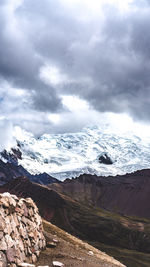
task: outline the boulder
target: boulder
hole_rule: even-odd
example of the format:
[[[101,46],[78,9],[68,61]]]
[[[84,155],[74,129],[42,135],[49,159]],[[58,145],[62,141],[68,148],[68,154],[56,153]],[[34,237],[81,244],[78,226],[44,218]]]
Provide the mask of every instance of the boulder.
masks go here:
[[[53,266],[58,267],[64,267],[64,264],[58,261],[53,261]]]
[[[35,267],[35,265],[27,263],[22,263],[18,264],[18,267]]]

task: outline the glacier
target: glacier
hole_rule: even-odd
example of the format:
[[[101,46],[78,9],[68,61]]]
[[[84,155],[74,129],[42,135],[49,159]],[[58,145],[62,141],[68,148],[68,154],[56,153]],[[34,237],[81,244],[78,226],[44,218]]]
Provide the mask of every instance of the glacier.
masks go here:
[[[78,176],[84,173],[95,174],[105,176],[129,173],[138,170],[150,167],[150,139],[149,135],[142,137],[132,132],[119,133],[109,128],[107,124],[99,127],[94,126],[85,128],[81,131],[76,133],[52,134],[45,134],[38,138],[37,138],[32,134],[20,128],[19,133],[15,133],[16,142],[17,142],[22,153],[22,160],[19,160],[19,163],[32,174],[37,174],[45,172],[58,179],[63,181],[64,179]],[[114,163],[111,165],[107,165],[99,163],[99,156],[103,153],[107,153]]]

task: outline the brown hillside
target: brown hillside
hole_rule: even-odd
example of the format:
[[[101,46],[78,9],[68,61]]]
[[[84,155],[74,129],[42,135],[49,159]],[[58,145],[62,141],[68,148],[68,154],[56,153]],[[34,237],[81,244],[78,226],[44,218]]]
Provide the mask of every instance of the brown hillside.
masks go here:
[[[57,240],[57,244],[56,247],[52,248],[48,248],[48,247],[40,254],[40,258],[36,264],[36,266],[40,265],[45,265],[52,266],[52,261],[59,261],[66,265],[64,266],[67,267],[71,267],[69,266],[76,267],[76,266],[83,267],[123,267],[124,265],[120,263],[111,257],[86,243],[82,241],[67,233],[59,228],[44,220],[43,223],[47,242],[52,242],[53,240]]]
[[[150,171],[148,168],[147,170],[143,170],[121,176],[109,177],[98,177],[95,175],[82,175],[78,178],[70,180],[68,179],[59,185],[55,184],[50,185],[50,188],[55,189],[56,191],[60,192],[69,196],[75,200],[79,201],[87,205],[90,205],[106,209],[113,212],[117,212],[125,215],[143,217],[150,219]]]
[[[35,201],[43,218],[53,223],[66,231],[88,242],[101,250],[106,252],[125,264],[129,267],[134,267],[149,266],[150,258],[149,254],[150,252],[150,221],[145,219],[135,218],[120,215],[95,207],[89,205],[88,200],[86,205],[81,201],[76,201],[65,195],[48,188],[31,182],[25,178],[19,178],[12,181],[0,189],[1,192],[8,191],[19,196],[30,197]]]

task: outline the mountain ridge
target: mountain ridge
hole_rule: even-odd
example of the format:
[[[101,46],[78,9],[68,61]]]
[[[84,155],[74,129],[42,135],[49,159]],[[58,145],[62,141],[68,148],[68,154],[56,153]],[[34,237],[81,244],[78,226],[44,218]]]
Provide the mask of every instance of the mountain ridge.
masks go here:
[[[18,163],[14,163],[7,161],[9,162],[4,162],[4,160],[0,159],[0,185],[2,185],[18,177],[22,176],[26,176],[30,180],[37,183],[42,184],[49,184],[55,182],[55,183],[59,183],[62,181],[60,181],[55,178],[51,176],[46,173],[44,173],[33,175],[26,170],[22,165],[18,165]]]
[[[6,163],[0,160],[0,182],[1,180],[0,193],[9,192],[20,197],[30,197],[34,200],[38,207],[42,217],[75,236],[76,236],[112,256],[129,267],[139,267],[143,266],[148,267],[150,260],[150,241],[149,198],[150,169],[142,170],[120,176],[99,177],[95,175],[85,174],[73,179],[67,179],[63,182],[52,179],[45,173],[42,178],[48,177],[46,185],[35,182],[31,178],[32,175],[21,166],[13,163]],[[139,198],[140,204],[136,205]],[[137,205],[137,210],[134,209]],[[38,180],[41,179],[39,175]],[[135,215],[140,217],[133,217]],[[124,196],[128,196],[126,199]]]
[[[66,180],[59,185],[53,184],[48,186],[49,187],[69,196],[76,200],[79,200],[83,203],[89,204],[97,207],[105,209],[110,211],[132,216],[144,217],[150,219],[150,169],[146,169],[130,173],[130,174],[105,177],[87,174],[89,175],[82,175],[76,178]]]

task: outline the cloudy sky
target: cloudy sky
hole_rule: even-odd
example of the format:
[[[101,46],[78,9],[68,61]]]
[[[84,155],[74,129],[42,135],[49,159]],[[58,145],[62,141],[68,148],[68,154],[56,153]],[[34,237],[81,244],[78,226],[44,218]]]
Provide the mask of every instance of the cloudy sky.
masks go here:
[[[0,128],[10,132],[13,125],[18,125],[38,135],[47,132],[60,132],[77,131],[89,124],[96,124],[103,119],[121,116],[128,116],[131,120],[149,124],[150,120],[150,6],[149,0],[67,0],[0,0]],[[0,135],[3,136],[2,130]]]

